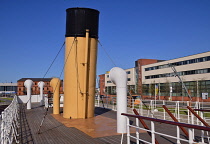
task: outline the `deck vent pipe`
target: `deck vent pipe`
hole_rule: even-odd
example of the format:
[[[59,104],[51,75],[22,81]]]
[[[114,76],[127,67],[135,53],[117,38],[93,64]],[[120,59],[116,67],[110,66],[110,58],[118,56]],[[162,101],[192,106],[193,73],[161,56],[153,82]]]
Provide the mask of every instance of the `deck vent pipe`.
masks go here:
[[[53,114],[59,114],[60,112],[60,88],[61,80],[58,78],[52,78],[51,82],[50,80],[50,85],[53,89]]]
[[[40,106],[44,105],[44,99],[43,94],[43,90],[45,83],[43,81],[39,81],[41,82],[38,82],[38,86],[40,89]]]
[[[27,92],[27,102],[26,100],[27,104],[27,109],[31,109],[31,88],[33,85],[33,81],[29,79],[27,79],[24,83],[25,88],[26,86]]]
[[[126,117],[121,115],[121,113],[127,113],[127,75],[126,71],[121,68],[117,67],[111,68],[109,76],[111,81],[116,85],[117,101],[117,133],[126,133],[126,126],[127,124]]]

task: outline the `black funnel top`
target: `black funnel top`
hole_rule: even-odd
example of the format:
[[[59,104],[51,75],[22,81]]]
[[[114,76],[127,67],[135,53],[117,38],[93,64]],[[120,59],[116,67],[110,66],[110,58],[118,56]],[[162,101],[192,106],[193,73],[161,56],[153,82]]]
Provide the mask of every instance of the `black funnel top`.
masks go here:
[[[66,37],[85,37],[86,31],[86,29],[89,29],[89,37],[94,38],[98,38],[98,34],[99,16],[99,11],[94,9],[86,8],[70,8],[66,10],[67,14],[66,21]]]

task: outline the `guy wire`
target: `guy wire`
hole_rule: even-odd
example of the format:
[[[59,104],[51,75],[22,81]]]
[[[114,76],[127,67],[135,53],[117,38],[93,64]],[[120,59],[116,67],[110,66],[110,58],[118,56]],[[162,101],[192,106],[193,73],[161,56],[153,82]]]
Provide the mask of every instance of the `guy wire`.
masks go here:
[[[116,65],[112,59],[107,52],[98,39],[99,46],[100,45],[102,47],[107,56],[113,64],[115,67]]]
[[[49,67],[43,77],[44,79],[45,77],[54,63],[58,56],[65,44],[65,40],[64,42],[56,55]],[[25,107],[26,105],[31,99],[31,95],[30,97],[25,104]],[[38,86],[39,88],[39,84],[40,84],[39,82]]]
[[[75,36],[71,46],[68,54],[65,61],[64,65],[60,74],[59,78],[59,80],[65,68],[65,66],[69,57],[71,51],[76,38]],[[48,108],[47,106],[45,114],[42,120],[38,130],[37,134],[40,134],[41,127],[47,114]],[[58,81],[56,85],[56,86],[53,92],[54,93],[58,85]]]

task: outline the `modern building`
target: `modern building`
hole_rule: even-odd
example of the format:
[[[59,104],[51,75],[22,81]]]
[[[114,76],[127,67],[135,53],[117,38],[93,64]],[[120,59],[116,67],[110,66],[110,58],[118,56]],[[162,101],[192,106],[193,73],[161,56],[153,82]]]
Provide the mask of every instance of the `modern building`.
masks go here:
[[[109,77],[109,72],[106,72],[106,74],[99,75],[100,81],[99,79],[100,91],[100,95],[116,95],[116,85],[112,83]],[[124,70],[126,71],[128,77],[127,81],[128,87],[129,92],[136,93],[136,73],[135,68],[132,68]]]
[[[170,60],[143,59],[138,59],[135,63],[135,68],[125,70],[132,72],[128,76],[128,80],[132,80],[132,81],[129,87],[129,91],[133,89],[132,94],[141,95],[144,99],[148,98],[153,99],[177,100],[181,101],[184,100],[188,100],[191,96],[193,101],[210,101],[209,97],[210,95],[210,52],[206,52],[197,54],[183,57]],[[109,74],[107,73],[100,76],[100,92],[103,96],[105,93],[110,94],[115,94],[115,90],[116,88],[109,78]],[[174,73],[172,66],[176,71],[178,73]]]
[[[0,83],[0,95],[3,96],[15,95],[17,92],[17,83],[11,83],[13,82],[9,83]]]
[[[144,65],[142,67],[142,86],[143,96],[147,97],[150,96],[154,96],[154,95],[158,96],[158,99],[167,99],[171,98],[174,100],[189,100],[188,95],[192,96],[194,101],[198,100],[203,100],[204,98],[202,99],[202,95],[208,95],[209,92],[210,94],[210,52],[204,52],[206,53],[202,53],[188,56],[160,62]],[[173,71],[171,66],[173,66],[182,80],[187,89],[187,91],[185,90],[183,85],[180,81],[179,79]]]
[[[39,90],[38,82],[43,81],[45,83],[43,92],[45,93],[43,94],[48,94],[49,92],[53,93],[53,90],[51,86],[50,87],[50,82],[52,78],[22,78],[18,80],[17,83],[17,95],[25,95],[27,94],[27,90],[24,85],[24,82],[28,79],[32,80],[34,83],[32,87],[32,91],[31,91],[33,95],[36,95],[40,93],[40,88]],[[63,82],[61,82],[60,91],[61,94],[63,94]]]
[[[149,59],[137,59],[139,60],[135,61],[136,76],[137,94],[139,95],[143,95],[142,90],[142,66],[145,65],[151,64],[163,61],[164,60]]]

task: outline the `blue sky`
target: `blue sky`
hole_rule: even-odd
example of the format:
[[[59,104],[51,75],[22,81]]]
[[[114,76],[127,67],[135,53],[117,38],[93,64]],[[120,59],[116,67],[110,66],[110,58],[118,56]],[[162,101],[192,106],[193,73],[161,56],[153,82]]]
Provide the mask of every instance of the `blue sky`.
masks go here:
[[[19,79],[25,77],[43,77],[49,66],[63,43],[65,39],[65,33],[66,9],[73,7],[84,7],[96,9],[100,11],[99,33],[99,39],[103,46],[109,54],[117,66],[125,69],[133,67],[136,60],[142,58],[167,60],[199,53],[210,51],[210,0],[0,0],[0,60],[1,64],[0,73],[0,82],[15,82]],[[99,44],[97,70],[97,74],[102,74],[114,67],[112,63],[104,52],[103,48]],[[64,48],[58,58],[49,72],[46,77],[60,76],[64,61]]]

